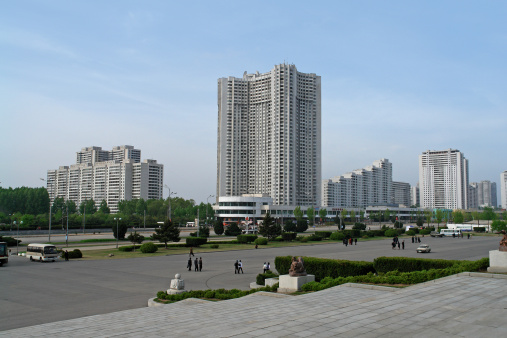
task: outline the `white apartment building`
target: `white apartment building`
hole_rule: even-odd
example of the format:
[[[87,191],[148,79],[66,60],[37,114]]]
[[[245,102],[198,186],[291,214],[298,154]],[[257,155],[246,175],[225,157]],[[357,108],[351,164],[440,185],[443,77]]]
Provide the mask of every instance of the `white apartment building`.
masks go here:
[[[420,194],[419,183],[417,183],[416,186],[412,186],[411,189],[411,205],[418,206],[420,206]]]
[[[410,207],[411,205],[411,188],[409,183],[392,181],[392,199],[391,203],[396,204],[399,206]]]
[[[470,193],[474,195],[469,195],[469,208],[488,207],[498,207],[497,198],[497,194],[496,183],[488,180],[482,180],[484,181],[471,183],[470,184],[469,194]]]
[[[501,205],[503,209],[507,209],[507,170],[503,172],[500,175],[501,201]]]
[[[358,169],[348,173],[328,179],[322,181],[322,206],[328,208],[338,208],[361,207],[385,205],[391,205],[393,193],[392,170],[392,165],[388,159],[381,159],[362,169]]]
[[[419,178],[421,206],[423,208],[462,209],[468,209],[468,188],[469,184],[468,173],[468,161],[459,150],[451,149],[439,151],[427,151],[422,153],[419,157]]]
[[[320,197],[321,163],[321,79],[318,75],[298,72],[295,65],[279,64],[267,73],[244,74],[242,78],[231,77],[218,79],[218,127],[217,162],[217,198],[221,196],[240,196],[244,194],[262,194],[272,197],[274,205],[285,205],[308,206],[316,205]]]
[[[114,147],[112,152],[104,151],[99,147],[87,147],[77,153],[77,164],[60,167],[56,170],[47,170],[47,189],[52,201],[58,197],[74,201],[78,206],[84,201],[93,199],[98,206],[102,200],[106,201],[112,213],[116,213],[119,200],[144,199],[157,199],[162,198],[163,190],[163,165],[154,160],[148,160],[140,161],[140,150],[135,149],[131,146]]]

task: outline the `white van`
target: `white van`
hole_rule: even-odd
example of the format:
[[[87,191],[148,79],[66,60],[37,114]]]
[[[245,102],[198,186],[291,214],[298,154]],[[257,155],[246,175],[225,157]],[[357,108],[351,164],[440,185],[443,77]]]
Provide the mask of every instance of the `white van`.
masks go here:
[[[194,227],[195,226],[195,222],[187,222],[186,225],[186,227]]]
[[[38,244],[34,243],[28,245],[26,253],[26,257],[30,259],[30,261],[37,261],[41,262],[46,261],[51,261],[55,262],[58,258],[59,254],[57,249],[54,245],[48,244]]]

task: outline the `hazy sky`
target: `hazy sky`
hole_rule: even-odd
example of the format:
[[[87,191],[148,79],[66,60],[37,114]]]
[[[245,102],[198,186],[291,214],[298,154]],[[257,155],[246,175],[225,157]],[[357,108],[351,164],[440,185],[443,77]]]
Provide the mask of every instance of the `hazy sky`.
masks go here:
[[[48,170],[75,163],[76,152],[87,146],[100,146],[108,151],[115,145],[132,145],[141,150],[142,159],[152,158],[165,165],[164,182],[181,197],[203,201],[216,190],[217,78],[231,76],[242,77],[243,72],[268,72],[278,63],[294,63],[299,71],[321,75],[322,82],[322,178],[328,178],[367,166],[377,159],[388,158],[393,164],[393,180],[415,184],[418,179],[418,156],[425,150],[459,149],[469,161],[470,182],[489,180],[499,183],[500,172],[507,169],[506,145],[507,109],[507,3],[502,1],[293,1],[176,1],[2,1],[0,14],[0,186],[41,186]]]

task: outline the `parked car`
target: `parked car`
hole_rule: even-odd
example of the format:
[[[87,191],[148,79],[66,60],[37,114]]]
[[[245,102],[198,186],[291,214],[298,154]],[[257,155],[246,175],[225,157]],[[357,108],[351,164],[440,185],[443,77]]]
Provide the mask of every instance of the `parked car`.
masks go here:
[[[425,252],[429,253],[431,250],[430,246],[426,244],[422,244],[416,249],[417,253],[421,253]]]
[[[436,231],[431,231],[430,234],[431,237],[443,237],[443,234],[440,233]]]

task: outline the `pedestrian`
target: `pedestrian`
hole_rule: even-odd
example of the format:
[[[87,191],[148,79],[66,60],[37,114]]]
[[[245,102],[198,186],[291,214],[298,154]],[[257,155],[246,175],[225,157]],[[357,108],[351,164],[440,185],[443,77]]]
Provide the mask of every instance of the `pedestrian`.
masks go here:
[[[194,263],[194,271],[199,271],[198,265],[199,263],[198,259],[196,256]]]
[[[202,257],[200,257],[199,260],[199,271],[202,271]]]
[[[347,248],[348,245],[348,238],[347,240],[346,238],[344,243]]]
[[[421,243],[421,241],[420,237],[417,237],[418,243]]]
[[[470,239],[470,234],[468,232],[467,237],[467,239]]]
[[[193,249],[191,246],[190,250],[189,257],[192,256],[194,256]]]
[[[264,262],[263,267],[263,273],[266,273],[267,268],[267,264],[268,263]]]
[[[236,262],[234,264],[235,270],[235,274],[238,273],[240,272],[238,272],[239,270],[239,262],[237,259]]]
[[[452,236],[453,236],[454,239],[456,237],[454,232]]]
[[[412,238],[412,243],[414,243],[414,236],[412,236],[412,237],[411,240]]]
[[[258,248],[258,244],[256,242],[255,247],[256,250]]]
[[[398,250],[400,250],[400,242],[399,241],[397,242]]]
[[[357,238],[354,239],[354,244],[357,245]]]
[[[238,267],[238,275],[241,270],[242,275],[243,273],[243,265],[241,260],[239,260]]]
[[[352,242],[354,241],[352,240],[354,239],[350,238],[349,243],[350,245],[354,244]]]
[[[187,264],[188,271],[191,271],[192,265],[192,259],[189,257]]]
[[[69,255],[67,250],[66,250],[64,255],[65,261],[69,261]]]
[[[267,271],[270,271],[270,262],[268,262],[267,265]]]
[[[404,245],[405,247],[404,241],[404,239],[401,244],[402,246],[403,251],[404,249]]]
[[[393,251],[394,250],[396,245],[395,241],[393,239],[392,246]]]

